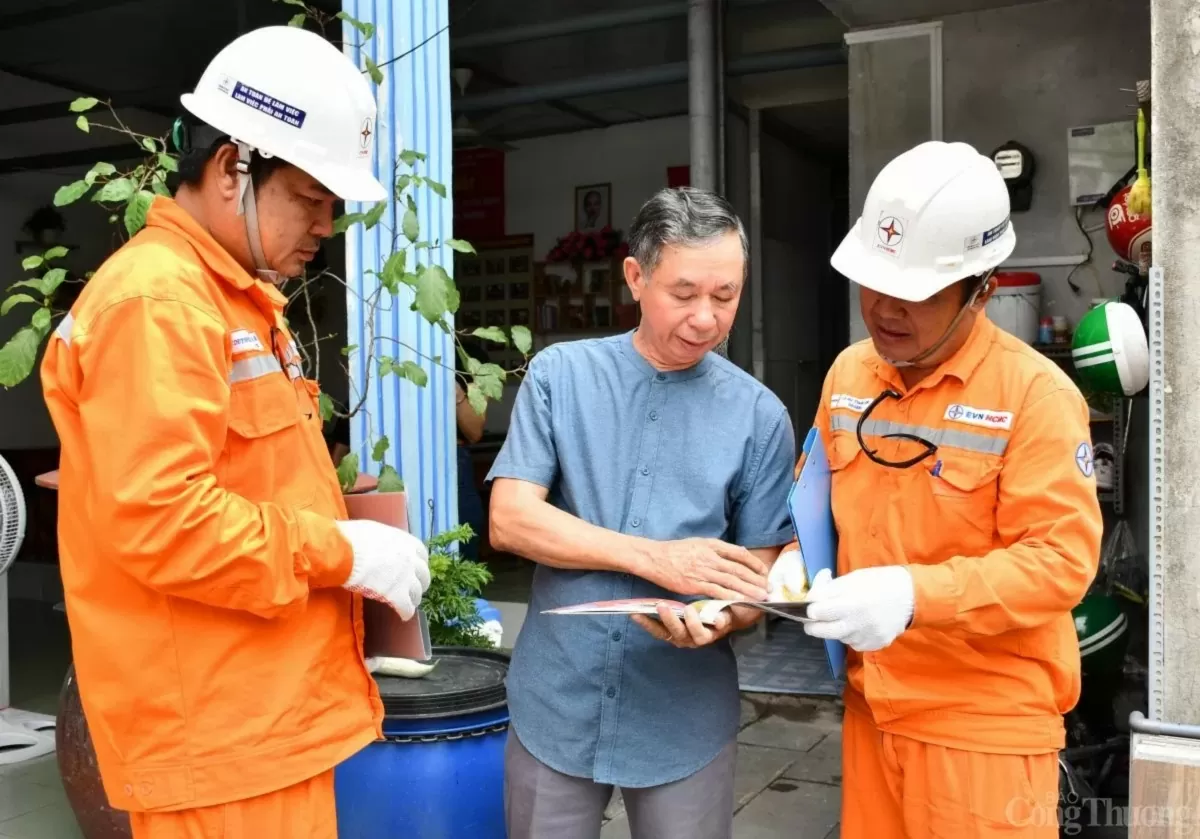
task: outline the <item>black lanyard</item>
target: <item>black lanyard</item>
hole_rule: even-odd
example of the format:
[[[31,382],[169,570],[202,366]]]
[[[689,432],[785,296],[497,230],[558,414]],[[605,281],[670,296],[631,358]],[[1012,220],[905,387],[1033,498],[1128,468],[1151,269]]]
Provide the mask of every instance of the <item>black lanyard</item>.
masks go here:
[[[912,467],[934,454],[937,450],[937,445],[919,436],[902,432],[879,435],[885,438],[894,438],[911,440],[924,446],[925,450],[922,454],[906,460],[897,462],[889,461],[877,456],[876,450],[870,449],[864,441],[862,433],[863,425],[873,410],[884,400],[889,398],[900,399],[900,394],[893,390],[887,389],[880,394],[867,408],[862,414],[856,427],[856,434],[859,445],[870,460],[882,466],[902,469]]]

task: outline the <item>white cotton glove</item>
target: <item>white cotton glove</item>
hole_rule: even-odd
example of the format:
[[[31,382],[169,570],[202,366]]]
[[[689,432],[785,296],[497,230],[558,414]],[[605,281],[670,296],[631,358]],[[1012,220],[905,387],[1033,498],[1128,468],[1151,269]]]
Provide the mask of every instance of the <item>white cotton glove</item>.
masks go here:
[[[805,633],[814,637],[837,640],[860,652],[870,652],[887,647],[906,629],[913,615],[914,593],[912,575],[904,565],[895,565],[860,569],[834,579],[824,570],[815,577],[807,598],[809,605],[807,614],[811,621],[804,624]]]
[[[768,600],[778,602],[788,601],[793,602],[804,600],[808,589],[807,573],[804,566],[801,552],[798,548],[781,553],[772,566],[768,575]]]
[[[370,520],[337,521],[337,526],[353,549],[353,567],[349,578],[343,587],[370,599],[387,603],[405,620],[412,618],[430,582],[427,548],[418,538],[403,530]]]

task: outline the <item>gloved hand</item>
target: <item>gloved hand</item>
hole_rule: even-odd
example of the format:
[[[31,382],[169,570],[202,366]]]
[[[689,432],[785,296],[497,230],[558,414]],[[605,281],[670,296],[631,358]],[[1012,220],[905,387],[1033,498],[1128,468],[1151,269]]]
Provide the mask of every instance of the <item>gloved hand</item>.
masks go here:
[[[875,651],[888,646],[906,629],[913,615],[914,593],[912,576],[904,565],[894,565],[860,569],[835,579],[825,570],[816,575],[808,595],[808,617],[813,620],[804,624],[804,630],[809,636],[840,641],[858,652]]]
[[[419,539],[406,531],[369,520],[337,521],[338,528],[353,550],[353,567],[349,578],[343,587],[367,598],[387,603],[405,620],[412,618],[430,582],[427,548]]]
[[[803,601],[808,588],[807,575],[800,549],[796,548],[780,554],[768,573],[768,601]]]

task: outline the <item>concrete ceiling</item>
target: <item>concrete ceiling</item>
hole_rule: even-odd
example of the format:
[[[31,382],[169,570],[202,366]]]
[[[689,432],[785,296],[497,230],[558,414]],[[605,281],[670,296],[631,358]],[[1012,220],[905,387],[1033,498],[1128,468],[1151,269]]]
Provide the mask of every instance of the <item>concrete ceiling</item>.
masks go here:
[[[866,27],[908,22],[917,22],[936,19],[950,15],[981,11],[989,9],[1026,4],[1038,0],[819,0],[833,15],[850,27]]]
[[[178,94],[192,87],[212,56],[241,30],[285,22],[295,10],[275,0],[5,0],[0,5],[0,171],[68,165],[70,153],[124,141],[120,136],[81,135],[65,105],[76,96],[89,95],[115,102],[124,121],[159,132],[179,111]],[[452,66],[473,69],[465,98],[516,87],[521,88],[687,62],[686,0],[610,0],[598,8],[592,0],[450,0],[449,29]],[[461,115],[489,141],[507,141],[687,113],[687,84],[676,81],[480,110]],[[821,4],[840,0],[726,0],[726,60],[809,47],[838,49],[845,26]],[[796,121],[811,124],[845,98],[845,68],[837,65],[738,76],[727,81],[729,98],[752,107],[811,106],[809,115]],[[544,23],[652,7],[669,12],[662,20],[551,37],[531,38],[529,28]],[[472,36],[516,29],[523,34],[496,45],[469,46]],[[332,14],[340,8],[340,0],[306,0]],[[451,82],[457,108],[460,94]]]

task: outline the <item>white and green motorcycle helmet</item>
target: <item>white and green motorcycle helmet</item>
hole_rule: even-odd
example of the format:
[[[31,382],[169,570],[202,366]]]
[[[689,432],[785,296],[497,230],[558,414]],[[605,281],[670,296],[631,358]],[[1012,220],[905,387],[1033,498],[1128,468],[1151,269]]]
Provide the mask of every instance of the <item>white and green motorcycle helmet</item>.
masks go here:
[[[1103,594],[1089,594],[1072,611],[1080,652],[1082,668],[1085,675],[1120,673],[1123,666],[1124,656],[1129,644],[1129,626],[1126,616],[1114,598]]]
[[[1072,360],[1083,390],[1097,393],[1132,396],[1143,390],[1149,381],[1149,355],[1146,335],[1136,311],[1128,304],[1113,300],[1099,305],[1087,312],[1075,330],[1072,348]]]

